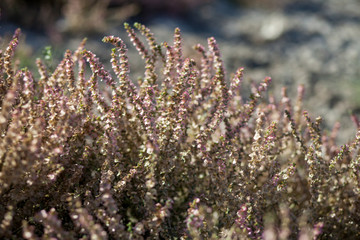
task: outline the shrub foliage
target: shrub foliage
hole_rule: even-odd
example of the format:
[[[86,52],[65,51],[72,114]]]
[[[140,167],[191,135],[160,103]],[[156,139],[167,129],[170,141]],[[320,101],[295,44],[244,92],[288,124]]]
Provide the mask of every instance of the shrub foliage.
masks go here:
[[[252,85],[249,97],[242,96],[243,67],[227,79],[217,43],[214,38],[208,38],[208,46],[196,45],[195,50],[201,55],[198,62],[183,56],[180,30],[175,28],[173,44],[157,43],[149,29],[138,23],[133,28],[124,24],[132,42],[145,62],[144,76],[135,84],[130,80],[127,48],[121,39],[113,36],[104,37],[103,41],[114,46],[111,54],[112,72],[107,71],[94,53],[86,49],[84,40],[75,52],[66,51],[63,59],[53,72],[48,70],[42,60],[37,60],[38,77],[27,69],[17,69],[13,56],[21,32],[17,30],[7,48],[0,52],[0,234],[3,239],[236,239],[347,239],[360,237],[359,133],[350,143],[338,147],[335,142],[338,126],[329,134],[321,130],[321,118],[312,119],[302,108],[304,88],[300,85],[297,98],[293,105],[284,88],[279,99],[265,93],[272,79],[267,77],[261,83]],[[146,44],[137,37],[138,32],[144,36]]]

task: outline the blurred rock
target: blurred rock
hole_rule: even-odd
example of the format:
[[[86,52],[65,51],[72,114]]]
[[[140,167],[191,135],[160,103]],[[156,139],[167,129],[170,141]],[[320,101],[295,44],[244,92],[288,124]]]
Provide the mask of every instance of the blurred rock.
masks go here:
[[[286,18],[281,15],[277,14],[272,14],[269,19],[267,19],[263,22],[261,27],[260,32],[261,37],[265,40],[275,40],[279,38],[284,32],[286,25]]]

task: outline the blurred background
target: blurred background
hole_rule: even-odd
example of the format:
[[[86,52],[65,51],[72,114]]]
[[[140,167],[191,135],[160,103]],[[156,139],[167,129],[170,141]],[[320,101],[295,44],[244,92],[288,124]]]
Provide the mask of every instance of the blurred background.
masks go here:
[[[100,42],[104,35],[117,35],[128,43],[131,68],[131,76],[135,79],[143,74],[144,64],[129,42],[123,27],[123,22],[140,22],[150,28],[159,42],[167,41],[171,43],[174,28],[179,26],[183,34],[185,55],[195,57],[192,48],[197,42],[205,45],[208,37],[213,36],[217,39],[227,69],[228,77],[239,67],[245,67],[245,86],[252,81],[259,82],[266,76],[273,77],[273,85],[270,91],[279,100],[281,87],[287,86],[290,99],[296,100],[296,88],[300,83],[306,86],[305,106],[314,120],[317,116],[323,116],[325,131],[331,131],[333,125],[339,120],[341,126],[339,143],[344,143],[355,136],[356,125],[350,121],[351,112],[360,116],[360,0],[173,0],[31,0],[0,0],[0,34],[1,38],[0,43],[2,47],[6,45],[17,27],[21,27],[23,34],[16,56],[22,60],[22,65],[35,69],[35,58],[47,58],[55,67],[66,49],[75,50],[84,37],[88,38],[87,48],[95,52],[103,62],[109,63],[111,46]]]

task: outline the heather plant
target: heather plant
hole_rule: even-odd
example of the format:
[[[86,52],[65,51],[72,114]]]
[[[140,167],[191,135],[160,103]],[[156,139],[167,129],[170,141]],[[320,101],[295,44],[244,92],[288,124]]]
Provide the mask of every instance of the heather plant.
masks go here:
[[[336,143],[339,125],[330,133],[322,131],[320,117],[313,120],[310,114],[303,110],[304,87],[299,85],[297,98],[293,104],[284,87],[279,97],[266,93],[272,78],[267,77],[259,83],[252,83],[249,96],[241,95],[244,71],[242,67],[227,78],[217,41],[209,37],[207,46],[196,45],[195,49],[200,55],[200,61],[183,57],[181,31],[175,28],[173,44],[157,42],[149,29],[138,23],[133,28],[125,23],[125,28],[133,44],[145,62],[144,76],[136,83],[131,80],[127,48],[122,39],[112,36],[104,37],[103,41],[114,46],[111,55],[112,72],[108,71],[94,53],[85,48],[85,39],[75,51],[66,51],[63,59],[54,70],[49,70],[42,60],[37,60],[39,78],[27,69],[18,69],[13,57],[21,31],[16,31],[8,47],[0,52],[0,236],[4,239],[284,239],[355,239],[360,237],[359,152],[360,132],[349,143],[339,147]],[[146,44],[137,36],[139,32],[146,40]],[[354,122],[359,126],[357,118],[353,116]]]

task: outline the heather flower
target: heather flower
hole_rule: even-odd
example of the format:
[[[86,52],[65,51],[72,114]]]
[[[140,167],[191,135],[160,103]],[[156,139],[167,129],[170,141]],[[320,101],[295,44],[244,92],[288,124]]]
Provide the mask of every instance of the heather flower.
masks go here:
[[[2,61],[1,61],[3,65],[3,70],[2,68],[1,73],[5,72],[7,75],[7,79],[2,79],[1,88],[5,88],[5,90],[9,88],[11,86],[13,78],[15,73],[12,66],[12,60],[13,56],[18,44],[21,31],[22,30],[18,29],[15,32],[9,45],[4,52]]]
[[[85,39],[75,51],[66,51],[63,58],[52,72],[40,59],[36,60],[39,76],[26,68],[17,71],[13,58],[20,31],[16,31],[8,47],[0,53],[0,238],[33,239],[53,238],[66,239],[262,239],[346,239],[359,238],[359,157],[360,131],[353,140],[340,147],[336,145],[336,138],[340,131],[338,123],[329,134],[323,131],[320,117],[312,120],[311,114],[303,110],[304,86],[299,86],[295,105],[284,87],[279,95],[265,95],[272,79],[267,77],[260,83],[252,82],[248,97],[245,90],[247,84],[243,68],[239,68],[235,74],[226,74],[219,46],[214,38],[209,38],[206,46],[196,45],[195,49],[201,56],[200,64],[183,55],[181,29],[175,29],[173,44],[157,43],[151,30],[140,24],[135,24],[135,29],[125,23],[125,29],[138,52],[145,62],[144,77],[137,86],[131,78],[127,47],[121,38],[106,35],[102,40],[115,46],[110,53],[112,71],[108,71],[94,53],[85,47]],[[146,38],[144,44],[137,36],[137,31]],[[358,128],[357,116],[351,117]]]

